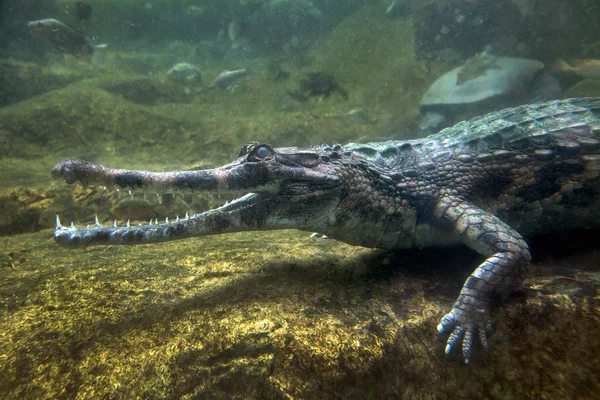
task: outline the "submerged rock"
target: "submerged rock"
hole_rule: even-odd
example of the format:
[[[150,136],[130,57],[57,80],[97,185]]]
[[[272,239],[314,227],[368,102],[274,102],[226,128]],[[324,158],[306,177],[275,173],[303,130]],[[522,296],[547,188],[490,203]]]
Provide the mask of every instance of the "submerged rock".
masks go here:
[[[73,69],[57,64],[52,65],[48,67],[43,67],[35,63],[30,63],[13,60],[0,60],[0,107],[15,103],[49,91],[65,87],[71,84],[93,75],[93,71],[81,69]]]
[[[311,0],[268,0],[261,7],[244,21],[244,28],[240,33],[253,44],[268,49],[281,49],[285,44],[297,49],[298,43],[304,43],[316,37],[318,30],[314,27],[324,18],[321,11]]]
[[[579,82],[571,87],[562,94],[561,98],[584,97],[596,97],[600,96],[600,80],[585,79]]]
[[[485,46],[491,45],[500,54],[508,55],[515,54],[516,45],[518,41],[523,17],[518,7],[511,0],[482,0],[476,1],[454,0],[448,0],[429,4],[419,8],[415,12],[414,28],[415,32],[415,50],[417,55],[424,58],[435,59],[449,49],[453,49],[463,58],[469,57],[481,51]]]
[[[7,340],[0,341],[2,392],[8,398],[78,396],[85,398],[320,398],[531,398],[594,398],[599,389],[597,378],[600,372],[596,356],[600,351],[600,312],[597,283],[600,278],[595,251],[535,263],[520,295],[494,312],[494,333],[490,338],[490,353],[481,352],[467,367],[460,359],[443,355],[445,340],[434,333],[436,322],[451,303],[467,272],[461,266],[472,263],[476,257],[464,249],[388,253],[342,244],[332,240],[311,240],[306,232],[289,231],[228,234],[140,247],[110,247],[76,251],[60,249],[50,240],[51,231],[0,238],[0,254],[24,254],[12,268],[2,267],[0,328]]]
[[[551,62],[559,58],[581,57],[583,49],[587,46],[595,46],[600,40],[600,32],[597,27],[600,19],[600,3],[596,0],[532,0],[530,10],[523,25],[524,29],[522,39],[531,57],[537,58],[546,62]]]
[[[141,76],[135,76],[133,77],[122,77],[114,79],[108,79],[98,83],[99,87],[110,92],[121,96],[129,101],[139,104],[146,105],[151,105],[171,103],[184,103],[190,101],[181,88],[167,81],[162,81],[156,78]]]
[[[542,72],[544,66],[542,62],[535,60],[494,56],[486,53],[482,53],[471,59],[461,66],[450,71],[438,78],[429,88],[420,101],[421,110],[424,115],[421,124],[421,129],[428,131],[434,131],[462,120],[491,111],[532,101],[541,101],[556,97],[561,90],[557,80]]]

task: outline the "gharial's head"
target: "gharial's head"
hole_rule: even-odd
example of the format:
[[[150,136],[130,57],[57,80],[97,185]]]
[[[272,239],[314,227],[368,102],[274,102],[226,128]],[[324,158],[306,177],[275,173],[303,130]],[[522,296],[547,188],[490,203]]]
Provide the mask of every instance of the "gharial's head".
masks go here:
[[[162,194],[179,192],[244,193],[244,195],[218,208],[193,215],[188,218],[169,222],[170,237],[165,240],[193,235],[184,232],[184,225],[197,224],[195,235],[249,230],[286,228],[317,229],[324,221],[332,216],[345,194],[342,163],[347,163],[346,155],[327,146],[306,149],[290,148],[273,148],[267,144],[251,143],[244,146],[236,160],[224,166],[212,169],[157,173],[135,170],[114,169],[80,160],[70,160],[57,164],[52,171],[52,177],[64,179],[68,183],[94,184],[128,190]],[[144,230],[146,225],[140,227],[116,228],[106,228],[99,226],[90,229],[104,229],[103,234],[109,236],[113,234],[132,235],[134,230]],[[60,244],[61,228],[65,233],[65,245],[70,245],[67,231],[74,229],[62,227],[54,234]],[[104,244],[91,237],[87,244]],[[83,235],[86,229],[76,229]],[[144,242],[140,236],[138,242]]]

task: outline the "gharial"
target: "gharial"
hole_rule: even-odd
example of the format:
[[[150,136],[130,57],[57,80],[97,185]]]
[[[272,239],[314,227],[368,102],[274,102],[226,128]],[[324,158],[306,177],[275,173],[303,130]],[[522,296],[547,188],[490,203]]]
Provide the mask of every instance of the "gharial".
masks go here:
[[[136,244],[152,243],[227,232],[292,228],[321,233],[343,242],[368,247],[390,249],[465,244],[486,258],[468,277],[455,303],[438,325],[439,333],[449,333],[446,354],[460,346],[465,360],[470,361],[473,341],[478,338],[487,349],[487,334],[491,327],[490,300],[497,294],[505,294],[520,284],[530,262],[530,250],[522,236],[581,227],[600,227],[600,97],[554,101],[511,108],[459,123],[423,139],[364,144],[324,145],[308,148],[273,148],[267,144],[251,143],[244,146],[235,161],[216,169],[159,173],[109,168],[81,160],[70,160],[55,165],[51,175],[70,183],[95,184],[133,190],[138,189],[160,193],[184,191],[245,191],[249,193],[224,206],[180,219],[140,226],[105,227],[97,223],[89,228],[63,227],[58,219],[54,239],[59,245],[75,248],[97,245]]]

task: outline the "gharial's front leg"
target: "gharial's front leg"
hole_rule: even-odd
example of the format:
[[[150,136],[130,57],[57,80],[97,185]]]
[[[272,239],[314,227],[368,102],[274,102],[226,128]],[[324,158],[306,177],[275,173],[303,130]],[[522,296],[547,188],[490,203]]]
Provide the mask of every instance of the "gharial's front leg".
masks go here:
[[[488,258],[474,270],[466,281],[452,309],[443,317],[438,326],[438,332],[443,333],[450,332],[445,352],[449,354],[458,343],[462,342],[462,351],[465,361],[469,362],[474,338],[478,336],[484,348],[488,348],[486,333],[491,330],[490,301],[494,293],[506,294],[522,282],[526,268],[531,260],[528,246],[518,233],[493,215],[457,197],[449,196],[443,198],[437,203],[434,216],[442,221],[451,223],[455,231],[460,235],[461,241]]]

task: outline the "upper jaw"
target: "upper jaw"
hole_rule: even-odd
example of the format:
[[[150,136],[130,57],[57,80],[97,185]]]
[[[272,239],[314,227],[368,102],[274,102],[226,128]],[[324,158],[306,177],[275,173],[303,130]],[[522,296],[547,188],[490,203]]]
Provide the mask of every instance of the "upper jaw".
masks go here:
[[[241,157],[237,160],[219,168],[203,170],[161,172],[150,172],[138,170],[115,169],[77,159],[68,160],[58,164],[52,169],[51,176],[56,179],[64,179],[68,184],[77,183],[85,185],[96,185],[108,187],[114,187],[125,190],[137,190],[161,194],[183,192],[187,191],[219,193],[228,192],[276,192],[284,181],[306,181],[316,185],[335,186],[339,183],[335,177],[317,169],[282,165],[273,160],[260,163],[249,163]]]

